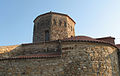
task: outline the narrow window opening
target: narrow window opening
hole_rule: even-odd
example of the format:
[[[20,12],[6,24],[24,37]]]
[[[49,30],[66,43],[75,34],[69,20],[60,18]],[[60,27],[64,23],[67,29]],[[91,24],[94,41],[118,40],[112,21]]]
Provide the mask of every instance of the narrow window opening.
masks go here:
[[[64,26],[67,27],[65,20],[64,22]]]
[[[72,30],[72,25],[71,27],[71,32]]]
[[[49,39],[50,35],[49,37],[49,31],[47,29],[45,32],[45,41],[49,41],[50,37]]]
[[[54,20],[54,25],[56,25],[56,20],[54,18],[53,22]]]
[[[62,23],[59,19],[59,24],[61,27]]]

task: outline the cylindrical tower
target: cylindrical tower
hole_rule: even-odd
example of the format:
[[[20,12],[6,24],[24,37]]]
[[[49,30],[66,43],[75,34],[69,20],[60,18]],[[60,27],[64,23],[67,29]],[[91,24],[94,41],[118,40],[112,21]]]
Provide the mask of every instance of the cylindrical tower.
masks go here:
[[[65,14],[58,13],[54,12],[49,12],[44,14],[43,14],[37,17],[34,21],[34,28],[33,37],[33,41],[34,43],[44,41],[49,41],[61,39],[66,38],[73,36],[75,36],[74,25],[75,27],[75,21],[67,15]]]

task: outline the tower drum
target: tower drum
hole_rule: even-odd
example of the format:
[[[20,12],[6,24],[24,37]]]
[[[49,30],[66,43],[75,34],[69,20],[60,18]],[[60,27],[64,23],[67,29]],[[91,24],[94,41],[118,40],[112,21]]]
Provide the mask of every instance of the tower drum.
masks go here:
[[[61,39],[67,38],[73,36],[75,36],[74,25],[75,27],[75,21],[67,15],[65,14],[53,12],[50,12],[43,14],[37,17],[34,21],[34,25],[33,38],[33,43],[41,42],[42,41],[51,41]]]

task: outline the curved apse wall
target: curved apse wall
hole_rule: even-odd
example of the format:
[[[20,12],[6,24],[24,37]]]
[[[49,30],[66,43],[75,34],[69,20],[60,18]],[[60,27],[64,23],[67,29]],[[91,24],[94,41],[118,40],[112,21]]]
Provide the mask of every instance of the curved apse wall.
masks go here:
[[[42,58],[20,59],[1,60],[0,63],[0,75],[5,76],[40,76],[119,76],[118,59],[117,52],[117,48],[111,45],[102,43],[81,42],[74,42],[70,41],[72,42],[63,42],[61,43],[62,53],[60,56],[52,57],[53,58],[48,57]],[[29,46],[28,44],[27,47],[28,49],[26,50],[30,49],[28,47],[36,44],[30,44]],[[42,44],[37,44],[39,45],[44,45]],[[39,47],[41,48],[43,46]],[[24,48],[26,47],[25,45]],[[55,45],[54,43],[53,45]]]

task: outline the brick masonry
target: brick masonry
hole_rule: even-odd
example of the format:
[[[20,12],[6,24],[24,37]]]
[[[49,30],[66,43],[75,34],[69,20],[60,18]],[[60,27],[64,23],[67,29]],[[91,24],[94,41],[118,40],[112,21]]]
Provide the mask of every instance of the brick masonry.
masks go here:
[[[62,42],[61,45],[62,52],[61,57],[52,58],[48,58],[28,59],[24,59],[8,60],[4,60],[0,61],[0,75],[5,76],[119,76],[118,60],[117,53],[117,48],[108,44],[100,43],[82,42]],[[39,44],[29,44],[18,46],[17,49],[13,50],[10,52],[9,53],[10,57],[18,56],[23,55],[23,52],[28,50],[39,51],[38,48],[39,45],[39,49],[44,48],[43,43]],[[45,45],[47,46],[51,46],[51,49],[52,48],[56,48],[57,42],[51,42],[51,44],[51,45],[49,45],[50,43],[46,43]],[[13,53],[13,52],[21,51],[18,53]],[[22,50],[23,47],[27,49]],[[26,53],[27,55],[27,52]]]
[[[44,15],[44,14],[37,17],[34,21],[34,29],[33,38],[33,42],[35,43],[43,41],[45,41],[45,31],[49,31],[49,36],[50,40],[49,41],[61,39],[66,38],[73,36],[75,36],[74,25],[75,27],[75,22],[68,16],[67,16],[64,14],[61,15],[60,13],[55,13],[52,12],[48,13]]]
[[[8,58],[10,56],[9,53],[10,52],[13,50],[18,49],[16,48],[20,45],[13,45],[11,46],[0,46],[0,58]]]
[[[98,39],[98,40],[83,36],[81,38],[80,36],[72,37],[70,36],[75,36],[75,32],[74,29],[75,23],[68,15],[59,13],[52,12],[48,12],[50,13],[43,14],[37,17],[34,21],[34,22],[33,43],[19,45],[9,46],[0,46],[0,76],[119,76],[119,67],[118,56],[118,54],[120,59],[120,54],[118,49],[115,45],[108,42],[110,40],[104,38],[104,40],[102,41]],[[45,41],[46,31],[47,29],[47,37],[49,33],[49,41]],[[112,43],[114,43],[113,40]],[[68,38],[71,37],[70,39]]]

